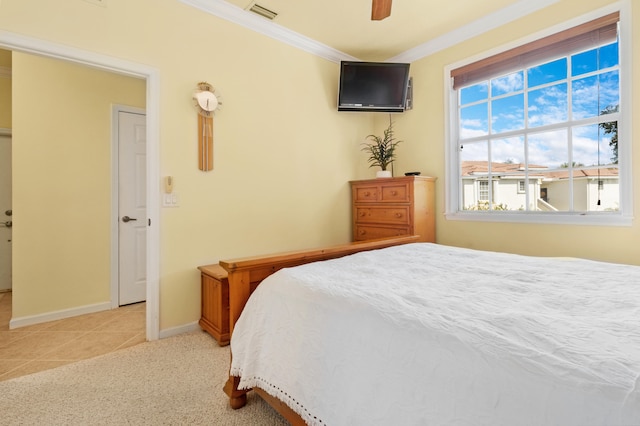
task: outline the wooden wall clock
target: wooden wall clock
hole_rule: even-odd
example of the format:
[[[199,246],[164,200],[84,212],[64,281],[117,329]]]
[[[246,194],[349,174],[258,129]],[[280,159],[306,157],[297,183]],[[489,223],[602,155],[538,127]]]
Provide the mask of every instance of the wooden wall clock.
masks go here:
[[[221,107],[221,102],[220,97],[215,90],[212,85],[206,82],[200,82],[193,98],[196,102],[196,106],[198,110],[198,168],[203,171],[208,171],[213,169],[213,120],[214,112]]]

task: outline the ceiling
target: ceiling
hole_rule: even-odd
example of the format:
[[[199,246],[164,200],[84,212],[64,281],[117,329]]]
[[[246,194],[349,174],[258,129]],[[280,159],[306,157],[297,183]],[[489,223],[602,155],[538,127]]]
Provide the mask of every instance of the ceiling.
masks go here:
[[[381,21],[371,21],[371,0],[227,0],[226,2],[241,9],[246,10],[255,3],[278,14],[272,22],[273,23],[360,60],[375,61],[388,60],[426,43],[441,39],[450,34],[459,34],[463,28],[477,28],[476,31],[503,23],[505,18],[517,17],[553,3],[559,0],[393,0],[391,16]],[[253,15],[253,11],[242,12]]]

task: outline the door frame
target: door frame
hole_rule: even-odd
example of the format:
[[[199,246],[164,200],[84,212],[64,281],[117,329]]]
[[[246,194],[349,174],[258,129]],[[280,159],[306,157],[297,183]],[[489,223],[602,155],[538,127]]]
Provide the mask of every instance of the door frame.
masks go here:
[[[119,308],[120,270],[119,213],[120,196],[119,191],[119,112],[146,115],[146,109],[138,108],[125,105],[112,105],[111,116],[112,129],[111,130],[111,154],[112,158],[111,165],[111,255],[110,271],[111,275],[110,283],[111,309]],[[150,185],[146,182],[147,191]]]
[[[146,83],[147,166],[146,182],[147,188],[147,217],[149,221],[147,236],[147,263],[146,340],[155,340],[159,339],[160,243],[160,219],[159,126],[160,74],[158,69],[150,66],[96,53],[6,31],[0,31],[0,47],[4,49],[64,60],[115,73],[145,79]]]

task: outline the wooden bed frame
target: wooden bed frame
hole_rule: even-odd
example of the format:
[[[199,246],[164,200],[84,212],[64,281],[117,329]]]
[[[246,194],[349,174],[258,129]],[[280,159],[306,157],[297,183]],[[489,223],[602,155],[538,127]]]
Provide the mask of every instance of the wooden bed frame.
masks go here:
[[[295,266],[317,261],[331,259],[353,254],[357,252],[377,249],[420,241],[418,235],[362,241],[324,248],[283,253],[272,255],[220,261],[219,263],[228,273],[230,313],[230,327],[231,333],[250,295],[263,279],[282,268]],[[260,396],[293,425],[305,425],[306,423],[303,419],[283,402],[272,396],[260,388],[253,388]],[[238,390],[239,378],[230,375],[224,387],[225,393],[229,396],[231,407],[235,409],[243,407],[246,403],[246,395],[249,390]]]

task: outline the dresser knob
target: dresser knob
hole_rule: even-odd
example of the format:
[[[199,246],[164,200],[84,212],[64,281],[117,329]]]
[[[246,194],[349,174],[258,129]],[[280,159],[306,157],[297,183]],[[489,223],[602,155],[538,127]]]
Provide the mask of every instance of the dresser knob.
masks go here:
[[[398,218],[400,218],[404,215],[401,213],[397,213],[394,215]]]
[[[392,192],[391,190],[391,194],[394,196],[397,195],[397,191],[393,190]]]
[[[366,197],[370,196],[370,192],[369,191],[365,191],[364,194],[365,198]]]

